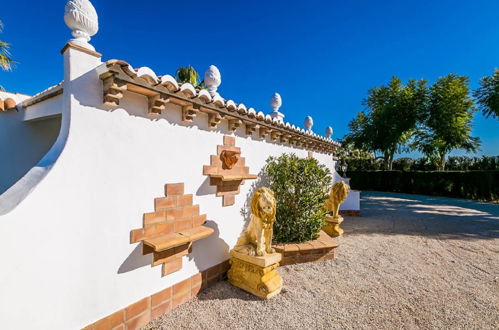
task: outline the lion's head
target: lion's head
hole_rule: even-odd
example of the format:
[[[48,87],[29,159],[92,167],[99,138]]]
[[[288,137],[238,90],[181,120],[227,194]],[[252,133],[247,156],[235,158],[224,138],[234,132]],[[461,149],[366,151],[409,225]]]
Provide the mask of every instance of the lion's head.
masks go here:
[[[345,201],[349,193],[350,189],[349,185],[342,181],[338,181],[340,182],[335,183],[332,188],[330,198],[334,201],[338,203],[341,203]]]
[[[252,214],[253,214],[267,223],[271,223],[275,222],[276,214],[276,203],[273,191],[265,187],[260,187],[262,188],[257,189],[252,198],[251,203],[251,210]]]

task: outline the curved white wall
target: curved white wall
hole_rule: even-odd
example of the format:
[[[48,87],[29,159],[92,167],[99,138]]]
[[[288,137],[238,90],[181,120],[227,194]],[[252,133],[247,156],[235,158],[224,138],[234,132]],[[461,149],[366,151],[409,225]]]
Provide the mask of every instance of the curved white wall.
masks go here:
[[[23,325],[30,329],[74,329],[83,327],[134,302],[227,259],[229,248],[233,246],[244,225],[244,218],[241,213],[250,194],[252,181],[248,180],[242,187],[234,206],[222,207],[221,197],[215,197],[215,187],[209,186],[207,177],[202,175],[203,165],[209,165],[210,155],[216,154],[217,145],[222,145],[228,122],[223,120],[216,131],[208,131],[206,114],[200,113],[192,125],[182,124],[180,108],[170,104],[160,117],[147,117],[147,98],[126,92],[118,109],[110,112],[102,109],[102,85],[94,70],[84,75],[85,67],[71,68],[72,61],[80,65],[86,61],[90,69],[101,63],[85,54],[70,49],[66,55],[66,71],[79,70],[75,75],[66,74],[63,98],[63,123],[68,120],[68,133],[64,148],[46,176],[20,204],[9,213],[0,217],[0,256],[2,263],[0,274],[0,323],[7,329],[18,328]],[[192,253],[184,258],[182,270],[165,277],[161,277],[161,267],[151,268],[151,256],[142,256],[139,244],[129,244],[130,230],[142,227],[142,213],[153,211],[154,198],[164,196],[164,183],[185,182],[185,192],[194,194],[194,203],[200,205],[201,213],[208,216],[208,226],[215,228],[215,234],[194,244]],[[236,133],[236,146],[240,147],[252,174],[258,174],[269,156],[290,152],[306,158],[308,151],[283,145],[245,136],[240,128]],[[314,153],[314,157],[334,171],[332,156]]]

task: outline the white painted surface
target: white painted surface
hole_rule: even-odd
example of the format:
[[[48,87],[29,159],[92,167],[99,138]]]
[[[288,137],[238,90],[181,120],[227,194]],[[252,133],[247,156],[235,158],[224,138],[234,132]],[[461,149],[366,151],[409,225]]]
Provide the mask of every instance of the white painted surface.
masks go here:
[[[9,190],[9,200],[19,196],[18,205],[0,218],[0,256],[2,263],[0,274],[0,323],[5,329],[24,328],[31,329],[75,329],[80,328],[227,259],[229,248],[233,246],[245,223],[241,213],[250,197],[253,182],[249,180],[243,185],[234,206],[222,207],[221,197],[215,197],[215,187],[209,186],[207,177],[202,175],[202,166],[210,164],[210,157],[223,142],[223,135],[228,134],[227,121],[222,120],[218,130],[210,131],[206,114],[200,113],[191,125],[181,123],[181,110],[171,103],[160,117],[147,117],[148,103],[146,97],[126,92],[119,108],[111,112],[102,109],[102,85],[94,69],[101,62],[90,55],[68,48],[64,56],[65,76],[62,106],[61,134],[47,155],[17,184]],[[151,268],[151,256],[142,256],[140,244],[129,244],[130,230],[142,227],[142,213],[153,211],[154,198],[163,196],[165,183],[185,182],[185,192],[194,194],[194,201],[208,217],[208,226],[215,228],[215,234],[194,244],[192,255],[184,257],[182,270],[161,278],[161,266]],[[236,131],[236,145],[240,147],[252,174],[259,174],[268,157],[290,152],[306,158],[308,151],[266,141],[244,136],[244,127]],[[334,172],[332,156],[314,153],[314,157]],[[37,168],[47,169],[39,177],[35,174]],[[6,200],[2,194],[0,204]],[[0,139],[0,146],[7,142]],[[24,141],[17,141],[20,147]]]
[[[60,125],[60,119],[56,118],[27,124],[23,122],[26,111],[22,109],[18,111],[12,110],[0,113],[0,195],[24,176],[30,170],[34,167],[53,145],[59,133]],[[34,110],[38,112],[47,112],[54,108],[60,107],[60,101],[63,97],[60,97],[40,103],[33,106]],[[22,94],[15,94],[4,92],[0,92],[0,98],[4,99],[9,97],[14,99],[19,104],[30,97]],[[0,214],[2,214],[2,207],[0,201]]]

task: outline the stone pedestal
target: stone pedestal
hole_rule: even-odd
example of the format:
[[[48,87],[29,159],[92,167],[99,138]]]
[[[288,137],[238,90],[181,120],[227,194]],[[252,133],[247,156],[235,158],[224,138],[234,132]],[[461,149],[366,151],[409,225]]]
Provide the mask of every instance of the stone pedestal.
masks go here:
[[[281,276],[277,273],[277,268],[281,259],[281,253],[276,253],[268,254],[264,256],[251,256],[237,252],[233,250],[230,253],[232,257],[230,261],[231,267],[228,273],[228,279],[231,284],[263,299],[268,299],[276,295],[281,291],[283,282]]]
[[[326,222],[322,229],[325,232],[331,237],[338,237],[343,235],[344,231],[340,226],[340,225],[343,221],[343,217],[339,215],[335,217],[329,215],[327,216],[326,217]]]

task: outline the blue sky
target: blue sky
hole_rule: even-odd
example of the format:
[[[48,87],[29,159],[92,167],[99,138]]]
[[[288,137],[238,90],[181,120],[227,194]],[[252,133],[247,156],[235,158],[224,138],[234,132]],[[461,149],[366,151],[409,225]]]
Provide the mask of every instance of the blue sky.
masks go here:
[[[311,115],[315,120],[314,131],[323,134],[326,126],[333,126],[335,139],[341,138],[348,131],[347,124],[362,107],[368,88],[387,83],[394,74],[404,80],[424,78],[432,82],[439,77],[451,73],[470,76],[471,88],[476,88],[480,77],[491,74],[499,62],[499,1],[428,0],[399,1],[312,1],[160,1],[92,0],[99,14],[100,30],[91,42],[106,60],[114,58],[126,60],[135,67],[149,66],[158,74],[174,74],[179,65],[192,65],[202,74],[211,63],[220,69],[223,82],[219,89],[222,96],[266,112],[270,112],[269,100],[274,92],[279,92],[283,99],[282,111],[291,123],[302,125],[305,115]],[[71,35],[63,20],[64,0],[23,2],[22,10],[17,0],[3,2],[0,17],[5,26],[1,39],[11,43],[13,56],[19,63],[13,72],[0,72],[0,84],[10,91],[32,94],[62,80],[62,57],[59,52]],[[475,116],[473,134],[482,138],[482,151],[477,154],[499,155],[499,120],[484,118],[478,111]]]

